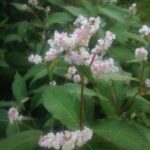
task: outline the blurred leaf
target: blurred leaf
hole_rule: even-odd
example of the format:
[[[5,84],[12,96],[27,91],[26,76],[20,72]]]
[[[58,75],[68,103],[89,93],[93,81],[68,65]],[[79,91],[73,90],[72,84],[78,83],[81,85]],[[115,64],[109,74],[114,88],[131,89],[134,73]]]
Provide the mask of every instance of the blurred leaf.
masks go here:
[[[15,3],[11,3],[15,8],[21,11],[32,12],[32,10],[28,5],[25,4]],[[24,5],[25,5],[26,5],[25,7],[27,8],[24,9]]]
[[[65,88],[59,87],[55,86],[57,87],[50,87],[45,90],[42,97],[43,103],[46,109],[51,113],[52,113],[53,117],[59,120],[65,125],[71,129],[75,129],[79,128],[79,122],[78,113],[77,113],[79,109],[78,101],[76,101],[75,97],[65,90]]]
[[[112,19],[113,19],[119,22],[127,24],[125,23],[127,23],[125,17],[126,17],[126,13],[118,7],[117,7],[113,5],[100,5],[102,6],[98,7],[98,9],[100,13],[105,15],[111,18]]]
[[[80,15],[87,16],[87,12],[82,8],[81,7],[69,6],[64,6],[61,8],[63,8],[67,11],[74,16],[78,17]]]
[[[66,85],[65,83],[63,87],[69,92],[73,94],[75,94],[80,95],[81,91],[81,89],[80,91],[81,85],[80,84],[70,83],[66,83]],[[89,96],[96,96],[96,93],[91,89],[86,88],[88,87],[84,87],[84,95]]]
[[[32,66],[25,75],[24,78],[25,80],[29,80],[28,79],[33,77],[38,74],[38,73],[43,71],[44,70],[45,70],[46,65],[42,64],[38,64],[33,66]]]
[[[48,16],[47,21],[48,25],[56,24],[60,24],[63,25],[68,23],[72,21],[73,20],[72,16],[65,12],[58,12],[50,14],[50,16]]]
[[[13,136],[18,133],[20,132],[19,125],[15,122],[12,124],[8,124],[6,133],[7,135],[7,137]]]
[[[101,138],[102,138],[116,146],[122,150],[148,150],[150,149],[150,145],[148,140],[146,138],[145,134],[140,130],[132,123],[128,122],[124,120],[125,121],[113,120],[105,120],[101,122],[96,126],[94,132]]]
[[[13,101],[8,101],[0,100],[0,107],[11,107],[15,105],[16,103]]]
[[[63,0],[49,0],[47,1],[54,5],[58,6],[62,6],[64,4]]]
[[[13,93],[18,102],[21,102],[23,99],[24,98],[27,96],[27,91],[26,84],[23,78],[20,74],[16,73],[14,82],[13,83],[12,87]]]
[[[109,80],[114,80],[127,81],[133,81],[131,80],[136,81],[138,81],[138,79],[131,76],[131,74],[123,72],[120,72],[116,73],[111,73],[103,75],[101,75],[100,79]]]
[[[36,145],[37,147],[38,139],[40,138],[41,132],[39,131],[33,130],[29,130],[31,131],[27,131],[20,133],[19,133],[8,138],[0,141],[0,147],[4,150],[31,150],[35,149]]]
[[[15,34],[10,34],[6,36],[5,41],[5,42],[9,43],[7,42],[15,42],[13,41],[21,42],[22,40],[22,39],[19,35]]]
[[[143,44],[146,44],[146,41],[143,41],[145,40],[138,35],[134,33],[128,32],[126,36],[130,39],[134,40]]]

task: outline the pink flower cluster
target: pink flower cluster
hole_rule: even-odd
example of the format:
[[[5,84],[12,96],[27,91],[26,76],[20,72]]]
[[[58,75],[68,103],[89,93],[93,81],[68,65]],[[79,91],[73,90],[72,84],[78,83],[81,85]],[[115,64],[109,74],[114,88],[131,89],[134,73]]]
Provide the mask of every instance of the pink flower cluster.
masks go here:
[[[77,69],[73,66],[71,67],[70,68],[69,66],[68,71],[66,75],[66,78],[69,79],[74,79],[72,80],[76,83],[80,83],[81,82],[81,78],[79,74],[77,73]],[[87,84],[88,82],[87,78],[85,76],[83,79],[84,84]]]
[[[77,130],[72,132],[70,131],[58,132],[55,134],[52,132],[49,133],[45,135],[41,136],[40,140],[39,141],[39,146],[43,147],[44,148],[53,148],[57,150],[61,149],[64,150],[71,150],[75,149],[76,146],[79,147],[83,146],[85,144],[91,139],[93,135],[93,131],[90,129],[86,127],[85,126],[83,130]]]
[[[116,37],[112,32],[108,31],[105,33],[105,37],[98,40],[98,44],[92,49],[89,48],[89,42],[91,38],[94,34],[99,29],[101,21],[99,17],[96,18],[92,17],[88,18],[81,16],[80,16],[75,20],[74,24],[77,28],[74,30],[72,34],[64,33],[65,32],[60,33],[56,31],[55,30],[54,36],[52,39],[48,40],[48,43],[50,47],[48,51],[45,53],[44,60],[47,61],[51,61],[55,59],[59,56],[63,56],[65,61],[71,65],[85,65],[90,67],[92,72],[96,77],[101,77],[99,76],[103,73],[115,72],[118,71],[118,66],[117,68],[112,58],[106,59],[103,58],[103,57],[107,51],[111,46]],[[74,82],[75,82],[79,83],[81,79],[79,74],[75,74],[74,72],[78,71],[74,68],[69,68],[68,72],[66,76],[66,77],[70,79],[73,78]],[[34,60],[32,57],[34,56],[30,55],[32,56],[29,60],[32,62],[36,63],[40,62],[40,59]],[[73,73],[69,73],[72,71],[73,71]]]
[[[148,55],[148,51],[143,47],[139,48],[136,48],[135,53],[135,58],[141,61],[143,60],[147,60]]]
[[[8,110],[8,115],[9,121],[12,125],[14,122],[15,121],[20,121],[22,118],[21,114],[20,116],[18,110],[16,108],[12,107]]]

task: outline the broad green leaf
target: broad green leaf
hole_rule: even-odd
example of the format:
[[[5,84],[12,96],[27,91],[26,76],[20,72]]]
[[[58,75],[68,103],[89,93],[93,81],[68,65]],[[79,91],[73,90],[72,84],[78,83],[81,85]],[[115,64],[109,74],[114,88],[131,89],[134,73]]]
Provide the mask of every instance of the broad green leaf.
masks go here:
[[[75,94],[80,95],[81,91],[80,88],[81,90],[81,85],[80,84],[70,83],[66,83],[66,85],[65,83],[63,87],[69,92],[73,94]],[[87,96],[96,96],[96,94],[93,90],[86,87],[84,87],[84,95]]]
[[[27,96],[27,90],[25,81],[21,75],[17,73],[16,73],[14,81],[12,87],[13,93],[18,102],[21,102],[23,99],[24,98]]]
[[[30,68],[26,74],[25,73],[24,79],[27,80],[30,78],[34,77],[35,76],[40,72],[42,72],[42,70],[45,70],[46,66],[47,65],[41,64],[37,64],[39,65],[35,65]]]
[[[15,105],[16,103],[13,101],[8,101],[0,100],[0,107],[11,107]]]
[[[32,9],[27,5],[26,4],[26,9],[22,8],[24,7],[24,4],[18,3],[11,3],[15,8],[21,11],[33,12],[32,11]]]
[[[47,74],[47,69],[45,67],[44,69],[37,73],[32,80],[30,84],[30,86],[38,80],[44,78]]]
[[[127,27],[129,26],[123,23],[118,23],[114,25],[110,30],[112,32],[116,35],[116,40],[120,42],[121,44],[125,44],[123,43],[127,42],[128,38],[126,34],[128,30],[129,27]]]
[[[22,40],[22,39],[19,35],[15,34],[12,33],[12,34],[7,35],[5,39],[5,42],[8,42],[6,43],[11,42],[16,42],[14,41],[21,42]]]
[[[146,138],[144,133],[140,130],[132,123],[128,122],[124,120],[121,121],[117,120],[106,120],[101,122],[96,126],[94,130],[95,134],[99,136],[101,138],[106,140],[106,141],[111,143],[122,150],[149,150],[150,148],[150,144],[148,140]]]
[[[54,5],[61,7],[64,3],[63,0],[49,0],[47,1]]]
[[[40,139],[41,131],[31,130],[30,131],[26,131],[21,133],[19,133],[8,138],[0,141],[0,149],[5,150],[34,150],[37,145],[38,141],[39,137]]]
[[[63,124],[72,129],[75,129],[79,127],[79,120],[78,116],[79,108],[79,104],[78,102],[73,95],[72,95],[63,88],[61,87],[57,87],[58,86],[54,87],[50,87],[45,90],[45,92],[43,92],[43,96],[42,97],[43,103],[46,109],[51,113],[52,113],[53,117],[57,119],[63,123]]]
[[[17,122],[12,123],[14,124],[8,124],[6,133],[7,135],[7,137],[13,136],[18,133],[20,132],[19,125],[18,126]]]
[[[47,21],[48,25],[57,24],[59,24],[63,25],[68,23],[72,21],[73,19],[71,15],[65,12],[58,12],[50,14],[50,16],[48,16]]]
[[[76,17],[80,15],[87,16],[87,12],[82,8],[81,7],[69,6],[65,6],[61,7],[63,8],[67,11],[74,16],[76,16]]]
[[[126,47],[122,47],[118,46],[120,47],[112,47],[108,52],[108,54],[112,57],[117,61],[123,63],[127,62],[133,59],[134,57],[134,52],[131,51],[133,50]]]
[[[147,44],[145,40],[138,35],[134,33],[128,32],[127,31],[126,36],[130,39],[131,39],[141,43],[142,44]]]
[[[106,115],[107,118],[117,118],[117,113],[115,108],[111,100],[112,99],[109,99],[101,94],[98,90],[97,93],[97,95],[99,99],[100,103],[105,115]]]
[[[110,18],[122,23],[126,23],[126,13],[118,7],[111,5],[100,5],[102,6],[98,7],[98,9],[100,13],[105,15],[109,17],[110,17]]]
[[[138,79],[131,76],[130,74],[126,73],[108,73],[110,74],[101,75],[100,79],[109,80],[116,80],[120,81],[118,80],[123,81],[133,81],[131,80],[136,81],[138,81]]]

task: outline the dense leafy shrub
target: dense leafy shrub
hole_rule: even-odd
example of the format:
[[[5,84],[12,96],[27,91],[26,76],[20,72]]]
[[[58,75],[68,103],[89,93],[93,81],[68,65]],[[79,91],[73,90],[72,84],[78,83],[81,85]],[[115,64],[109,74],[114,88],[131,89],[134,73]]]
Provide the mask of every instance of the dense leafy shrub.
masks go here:
[[[1,43],[0,54],[0,78],[1,76],[0,93],[0,149],[7,150],[24,150],[43,149],[43,141],[50,140],[55,141],[58,134],[64,140],[69,141],[70,137],[75,136],[76,138],[73,143],[67,143],[63,149],[73,149],[75,142],[76,149],[95,150],[150,150],[150,101],[149,103],[150,88],[149,45],[149,40],[150,28],[147,26],[142,27],[144,23],[139,20],[143,20],[148,23],[140,8],[144,7],[144,2],[140,5],[136,6],[129,1],[119,1],[119,2],[103,0],[100,1],[96,0],[92,1],[86,0],[73,1],[63,0],[54,0],[40,1],[30,0],[27,2],[14,0],[9,2],[3,1],[0,2],[1,12],[1,20],[0,24],[1,32],[0,39]],[[75,30],[73,23],[78,16],[85,16],[77,18],[77,22],[82,26]],[[51,142],[47,143],[56,149],[59,149],[59,145]],[[78,42],[73,43],[79,38]],[[46,134],[50,132],[48,136]]]

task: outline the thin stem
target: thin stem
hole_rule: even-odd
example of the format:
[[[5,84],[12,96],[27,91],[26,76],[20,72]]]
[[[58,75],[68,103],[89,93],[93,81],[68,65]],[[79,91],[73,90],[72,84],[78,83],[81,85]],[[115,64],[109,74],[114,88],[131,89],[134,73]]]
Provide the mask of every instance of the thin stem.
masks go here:
[[[144,60],[141,64],[141,68],[139,80],[140,80],[140,82],[138,90],[133,96],[128,99],[127,103],[124,104],[126,105],[124,105],[119,113],[119,117],[124,111],[125,110],[128,108],[131,107],[135,100],[134,98],[136,97],[136,96],[141,94],[144,80],[145,64],[145,63]]]
[[[143,62],[145,61],[141,62],[141,72],[140,81],[139,90],[140,92],[143,86],[144,75],[145,67],[145,62]]]
[[[82,130],[84,126],[84,78],[82,74],[81,76],[81,91],[80,104],[80,129]]]
[[[92,63],[93,63],[96,56],[96,55],[95,53],[91,61],[89,66],[91,67]]]

